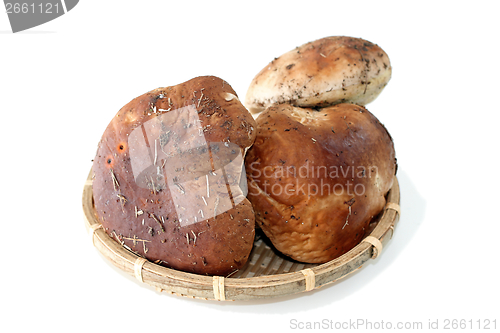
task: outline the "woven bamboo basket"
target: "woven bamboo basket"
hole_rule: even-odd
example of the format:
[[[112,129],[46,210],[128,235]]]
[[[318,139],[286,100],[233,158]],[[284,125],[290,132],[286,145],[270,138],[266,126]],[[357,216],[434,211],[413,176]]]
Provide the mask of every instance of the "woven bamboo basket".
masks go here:
[[[86,226],[89,231],[92,243],[103,256],[120,269],[133,276],[139,281],[153,287],[158,291],[162,291],[177,295],[208,300],[227,301],[232,300],[248,300],[289,295],[316,289],[341,279],[361,268],[367,261],[380,255],[385,244],[391,239],[400,214],[400,193],[398,181],[395,176],[393,185],[387,196],[387,203],[383,211],[371,225],[373,229],[370,234],[351,250],[342,256],[323,264],[305,264],[293,261],[278,252],[262,238],[257,238],[247,264],[240,270],[228,277],[199,275],[170,269],[146,260],[117,243],[103,229],[96,216],[93,201],[91,171],[83,189],[83,208]]]

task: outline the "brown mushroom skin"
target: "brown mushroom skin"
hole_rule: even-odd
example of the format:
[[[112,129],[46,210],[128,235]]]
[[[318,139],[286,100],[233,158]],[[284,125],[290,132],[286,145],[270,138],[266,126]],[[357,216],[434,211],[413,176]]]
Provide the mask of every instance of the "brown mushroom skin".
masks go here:
[[[248,197],[254,208],[257,223],[278,250],[293,259],[308,263],[324,263],[347,252],[360,242],[371,220],[380,213],[386,202],[385,196],[391,187],[396,168],[395,150],[391,137],[382,124],[364,107],[352,104],[339,104],[319,110],[295,107],[288,104],[271,106],[257,118],[258,130],[256,141],[246,156],[246,170],[249,183]]]
[[[93,164],[93,195],[97,217],[110,237],[147,259],[175,269],[194,273],[224,276],[242,267],[247,260],[253,245],[255,224],[253,211],[250,203],[239,190],[238,179],[232,179],[228,171],[225,182],[215,181],[224,175],[210,172],[226,165],[228,160],[240,155],[242,163],[245,152],[255,140],[256,132],[255,120],[239,101],[235,92],[228,83],[216,77],[207,76],[196,78],[176,86],[156,89],[134,99],[118,111],[106,129],[99,144]],[[173,171],[182,170],[178,177],[193,181],[192,189],[185,183],[172,185],[165,180],[160,184],[161,179],[138,176],[134,169],[143,162],[152,164],[155,171],[168,167]],[[207,149],[183,149],[184,145],[192,144],[191,140],[200,140],[200,138],[211,144],[229,148],[216,155],[212,146],[212,158],[207,159]],[[139,131],[149,125],[149,136],[148,149],[141,151],[131,138],[135,130]],[[174,194],[180,196],[184,194],[191,195],[191,199],[182,201],[190,205],[187,214],[173,201]],[[176,158],[169,160],[153,157],[162,151],[174,154],[180,151]],[[186,111],[199,118],[195,123],[183,121]],[[191,218],[197,217],[196,223],[182,224],[181,213]],[[215,179],[209,187],[210,194],[206,194],[205,177]],[[233,198],[228,198],[228,187],[233,190]],[[201,215],[200,210],[204,211],[204,219]],[[196,156],[203,151],[205,155]]]
[[[342,103],[352,103],[362,105],[366,105],[376,98],[387,84],[391,77],[392,69],[388,55],[377,45],[363,39],[343,36],[334,36],[320,39],[300,46],[286,53],[275,59],[259,72],[252,81],[248,89],[245,100],[245,104],[252,114],[257,114],[272,104],[287,103],[303,107],[322,107]]]

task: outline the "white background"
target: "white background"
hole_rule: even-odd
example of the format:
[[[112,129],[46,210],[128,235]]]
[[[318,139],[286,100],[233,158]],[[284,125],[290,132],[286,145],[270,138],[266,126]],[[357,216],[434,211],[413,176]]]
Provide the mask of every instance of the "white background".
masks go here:
[[[58,19],[18,34],[11,34],[7,14],[0,12],[1,199],[1,234],[0,287],[1,299],[0,326],[4,332],[67,332],[71,330],[105,332],[157,332],[213,328],[234,332],[279,332],[293,330],[295,320],[302,323],[327,320],[341,323],[362,319],[376,323],[421,322],[426,329],[430,320],[437,321],[442,329],[445,319],[485,320],[495,320],[500,329],[498,272],[500,207],[498,158],[500,54],[496,1],[455,2],[269,1],[236,2],[197,1],[112,1],[82,0],[74,9]],[[384,123],[394,138],[399,166],[402,215],[394,236],[380,257],[346,279],[313,292],[270,300],[226,303],[188,299],[157,292],[118,271],[92,247],[85,229],[80,197],[100,136],[115,113],[133,98],[155,88],[178,84],[199,75],[216,75],[228,81],[243,100],[252,77],[272,59],[303,43],[331,35],[362,37],[381,46],[390,56],[394,76],[378,99],[366,107]]]

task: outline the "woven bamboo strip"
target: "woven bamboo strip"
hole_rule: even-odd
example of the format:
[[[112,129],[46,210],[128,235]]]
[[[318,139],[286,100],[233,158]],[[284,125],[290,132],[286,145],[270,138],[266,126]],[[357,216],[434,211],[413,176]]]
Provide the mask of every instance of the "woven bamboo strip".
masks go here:
[[[204,299],[227,300],[247,300],[288,295],[315,289],[339,280],[359,269],[370,259],[377,256],[375,242],[380,249],[391,239],[400,214],[400,194],[399,185],[396,177],[387,198],[387,204],[376,226],[370,235],[371,242],[363,241],[347,253],[329,262],[320,265],[304,264],[290,261],[286,258],[276,253],[262,240],[258,240],[249,260],[247,267],[227,278],[198,275],[174,270],[144,260],[135,254],[129,251],[107,235],[97,219],[93,206],[91,171],[85,184],[83,192],[83,208],[86,226],[91,232],[93,244],[101,254],[117,267],[146,284],[150,285],[157,290],[177,295]]]

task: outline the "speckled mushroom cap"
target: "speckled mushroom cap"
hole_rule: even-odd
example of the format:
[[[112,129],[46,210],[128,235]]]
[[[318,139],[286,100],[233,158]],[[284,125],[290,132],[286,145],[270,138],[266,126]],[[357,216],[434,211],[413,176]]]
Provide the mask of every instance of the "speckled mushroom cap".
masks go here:
[[[385,196],[391,187],[396,169],[395,151],[391,136],[377,118],[362,106],[345,103],[320,109],[302,108],[284,104],[268,107],[257,119],[258,131],[255,143],[249,150],[246,159],[246,170],[249,183],[248,198],[251,202],[256,215],[256,222],[279,251],[298,261],[310,263],[324,263],[346,253],[362,240],[370,222],[382,209],[386,202]]]
[[[176,269],[194,273],[224,276],[242,267],[247,260],[253,245],[255,230],[254,214],[250,203],[246,198],[246,185],[243,168],[243,160],[246,150],[254,143],[256,122],[238,99],[235,92],[228,83],[217,77],[206,76],[195,78],[175,86],[155,89],[134,99],[119,110],[106,129],[99,144],[93,164],[93,196],[97,218],[109,236],[127,248],[151,261]]]
[[[308,107],[322,107],[339,103],[352,103],[364,105],[374,100],[390,80],[392,68],[387,54],[377,45],[359,38],[338,36],[324,38],[307,43],[292,50],[275,59],[259,72],[252,81],[246,94],[245,105],[251,113],[255,114],[260,112],[270,105],[282,103],[289,103],[295,106]]]

